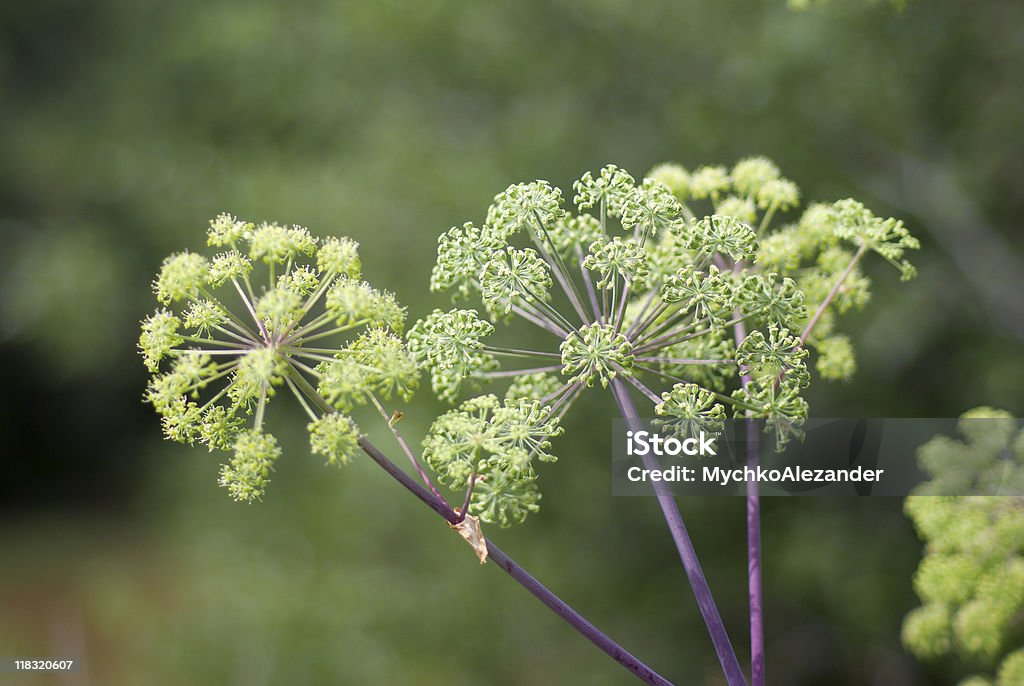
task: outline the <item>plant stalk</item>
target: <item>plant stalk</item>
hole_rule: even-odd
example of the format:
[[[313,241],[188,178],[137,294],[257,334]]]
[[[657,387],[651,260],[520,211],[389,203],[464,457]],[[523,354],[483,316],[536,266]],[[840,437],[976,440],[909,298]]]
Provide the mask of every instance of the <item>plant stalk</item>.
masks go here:
[[[750,481],[746,485],[748,585],[751,649],[751,686],[765,686],[765,640],[764,627],[761,537],[760,522],[761,518],[759,484],[755,481]],[[757,469],[759,458],[759,438],[758,427],[751,417],[751,411],[746,410],[747,450],[747,466]],[[737,321],[734,327],[734,335],[737,346],[741,344],[746,337],[746,329],[743,321]],[[741,385],[745,389],[752,380],[749,374],[741,374]]]
[[[695,550],[673,496],[666,489],[663,482],[653,482],[657,499],[676,546],[719,660],[729,686],[746,686],[746,681],[706,579]],[[623,380],[618,376],[611,381],[611,389],[623,418],[633,427],[639,429],[639,416]],[[652,455],[645,455],[643,459],[645,468],[657,470],[658,466]]]
[[[673,686],[670,682],[626,650],[597,628],[521,567],[489,539],[485,539],[489,558],[529,592],[561,618],[613,659],[645,683],[655,686]],[[451,524],[457,524],[462,520],[449,506],[436,498],[390,460],[365,437],[360,437],[359,445],[363,452],[416,497]]]

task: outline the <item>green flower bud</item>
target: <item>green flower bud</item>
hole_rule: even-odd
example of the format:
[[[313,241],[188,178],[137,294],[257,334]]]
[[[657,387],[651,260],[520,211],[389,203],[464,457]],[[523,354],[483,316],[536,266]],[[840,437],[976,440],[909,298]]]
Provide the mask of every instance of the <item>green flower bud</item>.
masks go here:
[[[456,369],[464,375],[469,373],[474,363],[478,361],[477,354],[485,347],[481,340],[495,332],[492,323],[480,318],[476,310],[455,310],[447,312],[436,310],[424,319],[417,322],[410,330],[407,336],[410,351],[419,362],[438,369]]]
[[[271,396],[275,393],[274,388],[282,384],[288,371],[288,365],[285,359],[272,348],[258,348],[240,356],[229,393],[236,406],[245,407],[259,399],[262,395]]]
[[[308,425],[308,430],[310,434],[310,449],[313,454],[323,455],[330,465],[346,465],[358,451],[359,432],[351,420],[346,416],[336,413],[323,415]]]
[[[319,284],[319,276],[315,270],[308,266],[304,265],[299,267],[293,268],[291,272],[282,275],[278,278],[277,287],[281,289],[287,289],[295,292],[303,296],[307,296],[314,292]]]
[[[186,313],[184,324],[186,328],[191,329],[201,336],[210,334],[212,330],[227,322],[227,315],[219,304],[211,300],[206,299],[193,302]]]
[[[143,321],[138,347],[143,356],[147,369],[152,372],[158,371],[160,363],[177,346],[181,344],[184,340],[177,332],[181,325],[181,321],[168,310],[158,310]]]
[[[645,179],[640,187],[636,188],[630,193],[622,210],[621,222],[624,229],[634,229],[639,236],[645,237],[658,234],[659,231],[681,233],[684,227],[682,216],[682,206],[666,185],[652,179]]]
[[[850,199],[836,201],[832,206],[834,230],[836,236],[877,253],[901,271],[901,280],[908,280],[916,274],[915,268],[904,257],[905,250],[920,248],[919,241],[911,235],[901,221],[893,219],[881,219],[875,216],[860,203]]]
[[[754,203],[750,198],[730,195],[717,204],[716,213],[722,216],[733,217],[746,224],[753,224],[757,216],[757,209]]]
[[[252,272],[252,265],[248,258],[233,250],[215,255],[211,262],[208,274],[208,281],[211,286],[218,287],[231,280],[246,278]]]
[[[679,202],[685,202],[689,196],[691,179],[689,172],[682,166],[674,163],[664,163],[654,167],[648,172],[647,177],[664,185],[669,189]]]
[[[431,281],[431,291],[439,291],[455,287],[462,296],[467,295],[471,287],[475,287],[485,263],[497,252],[504,249],[505,241],[493,232],[481,230],[468,222],[461,227],[453,227],[438,238],[437,261],[432,272]],[[563,224],[560,219],[550,230]]]
[[[748,275],[743,281],[735,295],[735,302],[741,312],[765,323],[774,323],[783,328],[797,329],[807,316],[807,310],[804,304],[804,295],[798,288],[796,282],[789,278],[782,278],[772,273],[767,275],[755,274]]]
[[[153,285],[158,301],[165,305],[188,297],[195,296],[206,284],[208,275],[209,265],[206,259],[200,255],[186,251],[171,256],[164,260],[160,273]]]
[[[531,183],[517,184],[511,186],[496,197],[488,213],[487,226],[496,236],[505,239],[521,231],[538,232],[544,228],[552,226],[560,219],[564,212],[561,206],[562,199],[561,190],[553,187],[546,181],[536,181]]]
[[[244,422],[243,418],[237,416],[234,412],[219,405],[211,405],[203,414],[199,432],[200,440],[206,444],[210,451],[217,450],[230,450],[234,445]]]
[[[737,362],[746,368],[747,373],[766,382],[771,382],[783,375],[789,378],[799,387],[804,387],[809,384],[809,378],[804,361],[808,354],[807,350],[802,347],[798,338],[790,335],[788,331],[772,323],[768,329],[767,337],[760,331],[752,331],[737,348]]]
[[[296,258],[302,255],[309,256],[313,254],[316,249],[316,239],[311,236],[308,230],[301,226],[285,227],[277,224],[263,223],[252,231],[250,243],[250,257],[261,260],[268,264],[284,264],[287,260]]]
[[[704,166],[697,169],[692,175],[690,181],[690,193],[693,198],[698,199],[710,198],[713,202],[717,200],[719,196],[727,192],[732,184],[727,170],[720,166]]]
[[[358,253],[359,244],[355,241],[345,237],[329,237],[323,241],[317,253],[317,269],[324,274],[346,277],[350,279],[359,279],[361,272],[361,263]]]
[[[282,452],[274,436],[257,430],[241,432],[234,445],[234,455],[230,462],[222,466],[220,474],[220,485],[228,489],[231,496],[237,501],[250,502],[261,499],[270,480],[270,474],[273,470],[273,465],[280,456]]]
[[[533,478],[523,479],[515,479],[505,472],[499,470],[489,473],[476,482],[471,499],[470,511],[478,514],[482,521],[500,526],[504,528],[524,521],[528,514],[538,512],[541,495]]]
[[[757,263],[766,270],[771,271],[792,272],[798,268],[804,254],[802,238],[796,228],[787,228],[773,233],[760,240],[757,258]]]
[[[383,398],[388,399],[396,395],[401,397],[406,401],[410,400],[419,383],[419,369],[414,356],[406,348],[401,339],[385,329],[375,328],[366,332],[348,346],[344,354],[361,366],[364,371],[362,379],[366,385]]]
[[[949,605],[959,605],[969,600],[983,571],[977,560],[969,556],[954,554],[930,555],[920,565],[914,577],[914,587],[917,594],[927,603],[934,602]]]
[[[915,609],[908,614],[903,623],[902,636],[903,643],[917,656],[925,659],[938,657],[948,652],[952,643],[951,617],[947,606],[939,604],[930,604]]]
[[[254,227],[252,223],[241,221],[229,214],[223,213],[209,222],[208,237],[208,246],[224,246],[229,245],[233,246],[240,241],[249,239]]]
[[[724,407],[716,402],[714,394],[692,383],[688,384],[678,383],[668,392],[662,394],[662,402],[655,406],[657,416],[669,418],[658,422],[680,438],[697,436],[699,432],[716,433],[722,431],[725,414]]]
[[[731,315],[733,294],[731,284],[716,267],[710,266],[707,273],[696,271],[691,266],[686,266],[666,279],[661,291],[662,300],[666,303],[680,303],[683,311],[692,311],[695,322],[706,318],[714,326],[722,324],[727,316]]]
[[[583,265],[587,270],[600,276],[596,283],[597,288],[610,289],[614,288],[616,275],[627,283],[643,285],[646,281],[649,271],[647,255],[635,241],[615,237],[609,243],[595,242],[590,246],[590,253],[586,258]]]
[[[799,203],[800,196],[798,187],[791,181],[784,179],[777,179],[766,182],[757,192],[757,199],[758,207],[763,209],[776,208],[784,211],[796,207]]]
[[[755,231],[734,216],[712,215],[704,218],[696,223],[690,233],[689,248],[704,254],[711,255],[717,253],[730,256],[733,260],[755,259],[758,247]]]
[[[484,268],[480,276],[481,296],[488,308],[494,311],[508,313],[514,305],[548,300],[550,296],[549,290],[552,284],[552,279],[549,266],[534,250],[528,248],[520,250],[509,247],[502,253],[496,253]]]
[[[958,646],[967,656],[986,661],[993,660],[999,653],[1003,644],[1003,634],[1007,619],[999,601],[975,599],[962,606],[957,612],[953,622],[954,633]]]
[[[731,176],[735,188],[738,193],[754,198],[767,183],[777,180],[780,175],[778,167],[771,161],[764,157],[752,157],[741,160],[734,166]]]
[[[548,233],[556,251],[564,257],[575,256],[575,252],[578,247],[584,252],[593,243],[598,241],[603,242],[607,240],[607,236],[603,231],[599,220],[591,215],[586,214],[575,216],[565,216],[549,228]]]
[[[270,332],[280,332],[288,329],[302,316],[303,308],[303,298],[298,292],[289,288],[282,288],[278,287],[268,291],[256,301],[255,308],[257,316],[261,318]]]
[[[822,378],[830,380],[847,381],[852,377],[856,370],[856,357],[851,343],[848,337],[841,335],[835,335],[820,341],[815,345],[818,355],[815,367]]]
[[[1009,654],[1003,661],[999,669],[996,682],[996,686],[1019,686],[1024,683],[1024,648],[1020,648]]]
[[[591,324],[571,333],[560,345],[563,374],[570,377],[569,383],[582,382],[591,387],[595,380],[599,380],[604,387],[619,374],[630,375],[634,361],[631,344],[627,338],[609,325]]]
[[[626,206],[632,197],[635,181],[630,174],[614,165],[606,165],[595,179],[589,170],[578,180],[574,184],[575,195],[574,202],[580,211],[591,208],[604,206],[606,214],[616,217],[622,217]]]

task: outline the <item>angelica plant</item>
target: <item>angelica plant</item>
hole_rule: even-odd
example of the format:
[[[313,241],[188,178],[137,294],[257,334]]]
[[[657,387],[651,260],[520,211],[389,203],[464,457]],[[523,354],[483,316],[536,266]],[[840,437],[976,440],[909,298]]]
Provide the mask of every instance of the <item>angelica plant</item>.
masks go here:
[[[309,451],[332,465],[343,465],[363,453],[446,521],[471,544],[481,563],[492,560],[546,606],[645,683],[670,686],[668,681],[613,641],[519,566],[483,534],[475,510],[486,520],[506,525],[537,509],[532,459],[550,460],[550,438],[559,432],[557,418],[537,399],[483,397],[437,419],[423,455],[417,456],[395,426],[401,413],[389,413],[384,405],[393,399],[408,400],[417,388],[421,372],[415,355],[401,338],[406,312],[393,295],[363,282],[357,244],[349,238],[316,238],[304,227],[265,223],[258,225],[223,214],[210,221],[206,242],[220,251],[210,257],[187,251],[168,256],[152,286],[160,307],[142,322],[139,349],[151,377],[144,397],[160,415],[166,439],[232,453],[220,472],[219,483],[237,500],[250,503],[263,497],[283,448],[265,426],[267,406],[284,389],[308,415]],[[420,477],[418,484],[363,435],[350,414],[363,404],[375,409]],[[453,509],[421,466],[421,456],[451,486],[468,486],[462,506]],[[472,333],[450,343],[444,364],[466,364],[472,355]]]
[[[923,604],[907,615],[903,627],[903,643],[919,658],[929,660],[953,654],[975,669],[995,675],[993,680],[978,673],[961,681],[961,686],[1014,686],[1024,682],[1024,499],[1016,496],[954,496],[937,494],[970,491],[980,486],[986,494],[996,485],[1004,485],[1019,493],[1020,475],[1024,470],[1024,433],[1008,412],[979,407],[964,414],[959,426],[963,440],[939,435],[918,450],[918,462],[932,477],[905,500],[905,511],[926,543],[924,557],[914,577],[914,587]]]
[[[561,420],[580,396],[590,388],[610,389],[623,417],[632,423],[640,418],[629,387],[645,399],[652,412],[681,432],[712,423],[727,415],[761,418],[780,449],[799,432],[809,408],[801,395],[812,378],[806,364],[813,350],[817,372],[828,379],[846,379],[856,370],[851,341],[837,332],[837,316],[867,303],[870,283],[859,267],[864,256],[874,252],[897,267],[905,280],[914,275],[904,253],[919,246],[900,220],[878,218],[856,200],[812,205],[797,217],[800,192],[768,159],[748,158],[732,167],[706,166],[691,173],[677,164],[661,165],[640,181],[614,164],[576,180],[570,208],[561,190],[544,181],[515,184],[496,196],[483,221],[454,227],[440,236],[430,289],[451,292],[458,308],[435,311],[412,326],[406,339],[418,362],[429,371],[432,388],[439,398],[455,403],[463,392],[503,378],[512,378],[505,402],[531,403],[540,416]],[[745,681],[674,500],[660,484],[655,489],[729,684]],[[441,441],[480,443],[459,473],[493,478],[483,472],[495,459],[469,423],[454,436],[448,423],[432,432],[424,446]],[[491,343],[496,324],[516,319],[550,334],[549,345],[540,349],[509,348]],[[763,683],[758,540],[751,542],[753,682]],[[537,509],[533,457],[541,459],[547,446],[537,445],[524,458],[532,468],[517,472],[524,487],[503,493],[505,505],[520,514]],[[756,491],[749,507],[751,535],[759,537]],[[794,219],[778,227],[772,222],[785,214]],[[480,309],[460,304],[475,295]]]
[[[282,450],[276,438],[265,429],[266,408],[281,389],[289,391],[309,416],[310,449],[331,464],[345,464],[357,450],[359,432],[348,413],[354,405],[410,396],[418,384],[416,365],[400,338],[406,313],[392,294],[374,289],[360,278],[361,267],[356,243],[346,238],[317,239],[304,227],[264,223],[258,226],[224,214],[209,222],[208,244],[221,250],[210,258],[186,250],[166,258],[152,287],[162,307],[144,321],[138,346],[147,367],[153,374],[145,396],[161,417],[166,438],[234,453],[221,470],[220,482],[236,500],[252,502],[263,495]],[[235,306],[248,315],[235,314]]]

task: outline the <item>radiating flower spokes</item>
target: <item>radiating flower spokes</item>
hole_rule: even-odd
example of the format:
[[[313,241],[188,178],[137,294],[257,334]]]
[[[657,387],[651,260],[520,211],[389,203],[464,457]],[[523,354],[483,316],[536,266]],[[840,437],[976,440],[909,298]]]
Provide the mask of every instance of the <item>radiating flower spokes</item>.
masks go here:
[[[185,251],[167,258],[153,286],[158,300],[165,306],[143,321],[139,346],[148,370],[154,373],[145,397],[161,415],[166,437],[180,442],[206,444],[210,450],[233,450],[233,456],[221,470],[221,482],[237,500],[252,501],[262,495],[281,450],[274,436],[265,430],[265,412],[271,400],[282,388],[290,392],[309,415],[311,450],[333,464],[345,464],[357,446],[358,428],[339,409],[394,396],[408,398],[418,383],[419,369],[400,336],[406,312],[392,296],[361,281],[357,243],[346,238],[315,239],[305,227],[246,223],[224,213],[209,223],[208,244],[225,249],[211,258]],[[257,266],[264,279],[256,284],[254,276]],[[180,316],[169,307],[181,307]]]

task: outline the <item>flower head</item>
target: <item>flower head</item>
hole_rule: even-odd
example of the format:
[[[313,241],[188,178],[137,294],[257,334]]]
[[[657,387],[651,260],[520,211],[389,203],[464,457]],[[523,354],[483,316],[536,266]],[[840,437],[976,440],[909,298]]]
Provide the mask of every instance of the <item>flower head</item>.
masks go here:
[[[360,266],[356,243],[346,238],[316,239],[303,227],[264,223],[257,226],[223,213],[210,222],[208,243],[226,250],[209,259],[187,251],[170,256],[164,263],[153,287],[160,303],[180,306],[180,314],[161,308],[143,321],[139,347],[147,367],[153,374],[145,396],[161,416],[165,435],[172,440],[234,452],[221,471],[220,483],[238,500],[251,501],[261,497],[281,449],[274,436],[265,430],[265,409],[282,389],[295,396],[310,418],[311,450],[334,464],[344,464],[353,452],[359,434],[351,420],[335,411],[374,398],[409,397],[419,381],[417,364],[399,336],[405,312],[392,295],[359,280]],[[266,279],[257,284],[254,265]]]
[[[442,482],[454,486],[473,484],[474,492],[470,510],[486,521],[506,526],[512,521],[522,521],[527,512],[535,511],[539,496],[533,483],[535,476],[533,459],[552,462],[557,458],[548,452],[551,438],[561,432],[558,422],[549,409],[537,401],[519,400],[499,401],[494,395],[484,395],[466,401],[457,409],[447,412],[435,421],[423,443],[423,456]]]
[[[896,260],[914,241],[902,235],[902,225],[851,216],[851,208],[811,205],[796,222],[776,227],[771,222],[799,205],[799,189],[770,161],[761,157],[742,160],[733,167],[704,166],[691,173],[677,164],[658,165],[638,186],[631,174],[613,164],[585,174],[573,184],[576,214],[562,208],[562,192],[543,181],[513,185],[495,198],[482,229],[469,222],[442,235],[430,287],[479,297],[484,315],[474,310],[435,311],[410,330],[409,347],[430,374],[434,390],[444,401],[455,402],[468,383],[475,389],[511,377],[505,400],[539,404],[560,419],[587,388],[624,381],[653,402],[663,421],[682,427],[713,426],[729,406],[733,414],[764,419],[779,446],[798,434],[808,408],[801,395],[811,379],[806,362],[811,350],[819,348],[819,369],[826,378],[847,378],[855,366],[847,340],[833,333],[839,315],[868,301],[869,283],[850,261],[859,257],[836,244],[842,239],[862,242]],[[491,449],[496,396],[482,396],[439,421],[430,440],[431,465],[452,483],[464,483],[479,466],[478,455]],[[549,343],[540,347],[501,347],[495,343],[495,323],[519,320],[542,330]],[[523,447],[501,445],[502,478],[481,482],[489,497],[519,489],[505,478],[526,462]]]

